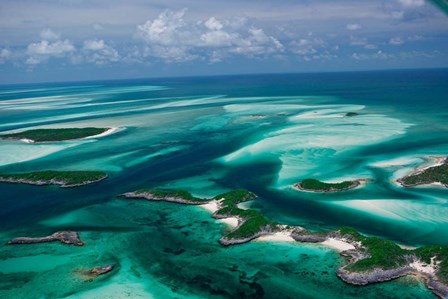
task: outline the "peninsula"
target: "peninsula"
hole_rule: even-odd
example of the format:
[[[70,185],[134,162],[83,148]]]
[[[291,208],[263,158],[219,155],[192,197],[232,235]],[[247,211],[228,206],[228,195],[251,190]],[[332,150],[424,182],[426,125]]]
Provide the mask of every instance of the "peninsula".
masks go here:
[[[205,206],[213,204],[217,206],[212,215],[215,219],[237,218],[238,225],[219,239],[219,243],[224,246],[240,244],[256,239],[276,240],[320,244],[338,249],[341,255],[346,258],[347,263],[339,268],[336,273],[341,279],[347,283],[355,285],[365,285],[392,280],[401,277],[409,275],[423,277],[428,288],[441,298],[448,296],[448,246],[426,246],[411,250],[404,249],[391,241],[375,237],[368,237],[364,236],[352,228],[342,228],[338,230],[329,232],[310,232],[301,227],[281,225],[266,218],[260,212],[250,209],[244,210],[239,208],[237,204],[256,199],[256,195],[246,190],[235,190],[216,196],[211,199],[200,199],[183,190],[162,190],[142,189],[142,190],[121,195],[128,198],[141,198],[158,201],[162,200],[176,203],[197,205],[201,204]]]
[[[236,228],[220,238],[219,242],[225,246],[244,243],[248,242],[260,236],[278,231],[277,224],[267,219],[257,211],[251,210],[245,210],[238,208],[237,204],[247,201],[253,200],[257,197],[252,193],[245,190],[235,190],[216,196],[211,199],[202,199],[192,196],[188,191],[182,190],[146,189],[142,189],[132,192],[126,193],[120,196],[128,198],[142,198],[155,201],[164,201],[194,205],[203,205],[213,201],[217,202],[218,207],[217,211],[213,213],[213,217],[217,219],[234,218],[238,218],[238,224]]]
[[[0,182],[13,183],[22,183],[34,185],[58,185],[61,187],[76,187],[98,182],[107,178],[108,177],[107,173],[100,171],[56,171],[49,170],[45,171],[33,172],[27,173],[5,174],[0,174]]]
[[[28,237],[19,237],[11,240],[7,243],[8,245],[23,244],[31,244],[40,243],[53,242],[58,241],[64,244],[79,246],[83,246],[84,242],[80,238],[79,233],[72,231],[60,231],[51,235],[43,237],[32,238]]]
[[[448,188],[448,157],[444,157],[446,158],[441,159],[440,165],[435,165],[420,169],[418,168],[412,173],[396,181],[405,187],[412,187],[422,185],[426,185],[439,184],[443,186]]]
[[[71,128],[49,129],[37,129],[29,130],[17,133],[8,134],[0,135],[0,138],[5,139],[11,139],[24,140],[30,142],[49,142],[66,141],[101,135],[112,129],[108,128],[102,128],[88,127],[86,128]]]
[[[317,192],[335,192],[344,191],[356,188],[362,185],[365,181],[360,179],[351,181],[345,181],[337,183],[326,183],[312,178],[308,178],[303,180],[300,182],[293,185],[294,189],[302,191]]]

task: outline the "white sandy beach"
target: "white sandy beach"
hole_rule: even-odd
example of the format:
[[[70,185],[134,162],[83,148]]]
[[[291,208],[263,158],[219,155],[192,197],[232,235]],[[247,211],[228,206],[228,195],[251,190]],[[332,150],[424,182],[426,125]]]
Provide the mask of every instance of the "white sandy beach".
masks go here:
[[[265,241],[284,242],[297,242],[291,237],[291,233],[286,231],[282,232],[277,232],[273,234],[269,235],[262,236],[257,238],[256,241]]]
[[[112,134],[118,131],[121,128],[115,127],[111,127],[113,128],[110,128],[104,132],[100,134],[95,135],[84,138],[82,139],[90,139],[102,137]]]
[[[319,244],[335,249],[340,252],[347,250],[355,249],[355,247],[351,244],[343,240],[339,239],[331,238],[329,238],[323,242],[319,243]]]
[[[431,263],[429,264],[419,261],[414,261],[413,263],[409,264],[410,267],[420,272],[428,274],[434,275],[436,271],[436,267],[437,267],[435,263],[434,258],[431,258]]]
[[[219,210],[219,204],[217,200],[213,200],[205,204],[198,206],[206,210],[212,214]],[[238,226],[239,222],[238,218],[234,217],[227,217],[229,218],[220,219],[216,219],[219,221],[228,225],[229,227],[234,228]]]

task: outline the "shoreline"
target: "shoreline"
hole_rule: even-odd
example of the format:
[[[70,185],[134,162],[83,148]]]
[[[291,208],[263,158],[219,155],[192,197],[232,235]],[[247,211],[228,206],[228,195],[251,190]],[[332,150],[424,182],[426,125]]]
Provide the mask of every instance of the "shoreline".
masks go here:
[[[212,215],[217,212],[220,208],[218,200],[212,200],[207,203],[199,205],[197,206],[208,212]],[[214,218],[217,220],[225,224],[230,228],[233,229],[237,228],[240,222],[238,218],[236,217],[230,217],[226,218]]]
[[[78,140],[89,139],[98,138],[110,135],[122,130],[126,129],[124,128],[117,127],[114,127],[110,128],[104,132],[99,134],[86,137],[78,139],[71,139],[74,140]],[[68,139],[67,141],[69,141]]]
[[[414,168],[414,169],[407,174],[397,179],[393,179],[392,182],[396,185],[406,188],[415,187],[429,187],[444,188],[448,188],[448,186],[440,182],[423,183],[407,184],[401,181],[409,177],[421,174],[427,170],[436,167],[448,164],[448,156],[423,156],[427,161],[423,164]]]

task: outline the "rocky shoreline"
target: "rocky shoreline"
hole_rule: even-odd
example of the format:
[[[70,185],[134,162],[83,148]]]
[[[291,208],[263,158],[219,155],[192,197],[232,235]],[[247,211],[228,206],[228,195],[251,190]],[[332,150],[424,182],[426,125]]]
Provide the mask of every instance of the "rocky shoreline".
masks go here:
[[[53,242],[58,241],[64,244],[71,245],[79,246],[83,246],[84,242],[81,240],[78,232],[70,231],[60,231],[48,236],[42,237],[33,238],[29,237],[21,237],[15,238],[7,242],[8,245],[25,244],[31,244],[40,243]]]
[[[119,195],[119,197],[121,197],[139,199],[145,199],[151,201],[164,201],[183,204],[192,205],[200,205],[205,204],[210,201],[202,200],[204,201],[194,201],[183,199],[182,197],[170,196],[156,196],[154,193],[150,192],[129,192]]]
[[[59,180],[39,180],[35,181],[33,180],[21,179],[5,178],[0,176],[0,182],[11,183],[19,184],[21,183],[25,184],[41,186],[48,185],[57,185],[62,188],[72,188],[86,185],[99,182],[108,178],[108,175],[105,175],[105,176],[99,179],[86,181],[82,183],[78,184],[69,184],[65,181]]]

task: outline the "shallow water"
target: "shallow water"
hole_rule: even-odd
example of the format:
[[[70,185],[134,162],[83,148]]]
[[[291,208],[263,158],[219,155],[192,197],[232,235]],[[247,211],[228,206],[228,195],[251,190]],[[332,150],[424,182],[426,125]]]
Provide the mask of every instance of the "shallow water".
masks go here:
[[[364,287],[349,286],[338,279],[333,271],[343,262],[336,252],[321,246],[257,242],[223,249],[217,242],[226,225],[216,222],[201,208],[173,204],[123,200],[115,195],[143,187],[184,188],[198,196],[211,196],[236,188],[247,188],[261,197],[250,205],[278,222],[322,230],[349,225],[367,233],[391,239],[409,245],[448,244],[448,198],[446,189],[436,188],[402,189],[392,181],[423,162],[426,155],[446,155],[448,151],[448,100],[448,71],[409,71],[348,74],[290,75],[144,80],[0,87],[0,130],[22,130],[39,126],[52,127],[99,126],[121,128],[116,132],[106,137],[56,143],[28,144],[18,141],[0,141],[0,172],[33,171],[42,169],[103,170],[110,174],[110,178],[97,184],[71,189],[4,184],[0,184],[2,208],[0,212],[1,244],[16,236],[41,236],[63,229],[79,231],[87,246],[81,248],[54,244],[0,247],[0,298],[220,298],[224,297],[287,298],[434,298],[420,281],[410,278]],[[367,187],[336,194],[316,194],[291,190],[290,185],[308,176],[330,181],[354,178],[368,178]],[[84,282],[75,270],[109,263],[118,265],[113,272],[92,282]],[[358,112],[360,116],[342,117],[346,112]]]

